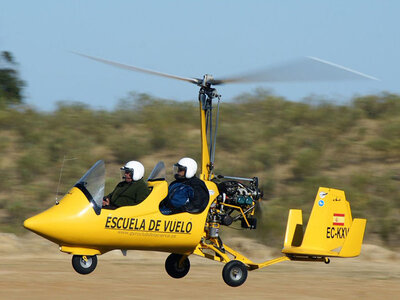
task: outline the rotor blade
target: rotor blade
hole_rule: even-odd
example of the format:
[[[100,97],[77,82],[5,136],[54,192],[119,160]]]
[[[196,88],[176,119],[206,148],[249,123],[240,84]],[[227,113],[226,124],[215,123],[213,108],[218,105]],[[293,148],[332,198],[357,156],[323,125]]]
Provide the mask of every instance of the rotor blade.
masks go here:
[[[189,82],[197,85],[201,83],[202,81],[201,79],[185,77],[178,76],[164,73],[147,69],[137,67],[124,64],[96,57],[91,56],[84,54],[78,52],[72,51],[73,53],[78,55],[84,57],[100,62],[111,65],[115,67],[121,68],[133,71],[141,72],[164,77],[180,80]]]
[[[221,79],[214,79],[213,84],[217,84],[255,82],[293,82],[322,81],[356,80],[362,79],[380,80],[376,78],[328,61],[313,57],[305,57],[282,64],[275,65],[268,68],[253,72]]]

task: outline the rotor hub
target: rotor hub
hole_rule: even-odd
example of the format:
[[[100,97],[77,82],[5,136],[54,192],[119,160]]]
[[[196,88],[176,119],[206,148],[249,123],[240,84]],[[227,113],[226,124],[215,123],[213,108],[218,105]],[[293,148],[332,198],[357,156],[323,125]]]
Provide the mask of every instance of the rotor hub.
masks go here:
[[[213,76],[209,74],[205,74],[203,77],[203,80],[201,84],[204,87],[211,87],[211,85],[214,80]]]

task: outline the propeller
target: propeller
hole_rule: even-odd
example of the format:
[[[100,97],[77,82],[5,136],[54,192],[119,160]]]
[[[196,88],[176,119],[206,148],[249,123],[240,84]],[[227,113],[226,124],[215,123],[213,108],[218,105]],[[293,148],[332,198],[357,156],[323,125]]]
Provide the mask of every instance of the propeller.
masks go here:
[[[124,64],[76,52],[72,52],[83,57],[120,68],[179,80],[189,82],[201,86],[206,86],[206,84],[217,85],[232,83],[270,82],[297,82],[320,81],[358,80],[363,79],[380,80],[374,77],[331,62],[314,57],[306,57],[300,58],[284,63],[278,64],[259,70],[218,79],[214,79],[211,75],[204,75],[203,79],[188,77],[177,76],[152,70]]]

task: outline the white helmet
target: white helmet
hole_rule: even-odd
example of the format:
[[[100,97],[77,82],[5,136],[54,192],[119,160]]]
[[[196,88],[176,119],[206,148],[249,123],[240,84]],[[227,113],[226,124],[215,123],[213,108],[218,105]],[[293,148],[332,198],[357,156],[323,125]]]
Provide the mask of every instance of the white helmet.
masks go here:
[[[133,181],[137,181],[143,178],[145,170],[143,165],[140,162],[136,161],[130,161],[126,163],[124,167],[121,167],[121,171],[125,172],[129,171],[131,172],[131,176],[133,180]]]
[[[178,163],[174,164],[174,175],[177,175],[178,172],[183,170],[186,172],[185,173],[184,177],[188,179],[193,177],[196,173],[197,169],[197,165],[196,161],[191,158],[185,157],[178,161]]]

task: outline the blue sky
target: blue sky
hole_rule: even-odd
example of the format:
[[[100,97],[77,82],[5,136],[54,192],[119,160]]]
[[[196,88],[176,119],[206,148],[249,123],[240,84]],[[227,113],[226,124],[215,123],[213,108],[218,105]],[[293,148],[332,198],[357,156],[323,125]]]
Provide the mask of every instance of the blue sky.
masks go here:
[[[124,63],[187,77],[200,77],[207,72],[217,77],[255,70],[302,56],[315,56],[378,77],[381,81],[240,84],[220,86],[219,91],[226,102],[243,93],[251,92],[260,87],[292,100],[300,100],[311,95],[317,95],[344,102],[354,95],[362,95],[384,91],[400,93],[399,81],[400,75],[400,40],[398,16],[400,9],[399,1],[240,1],[176,1],[120,1],[85,0],[31,1],[14,0],[2,2],[0,13],[0,51],[11,51],[19,63],[20,76],[28,83],[25,93],[27,103],[41,110],[53,110],[58,101],[77,101],[85,103],[96,109],[113,109],[120,99],[126,97],[130,91],[149,94],[158,97],[183,101],[197,99],[197,87],[187,83],[118,69],[74,55],[69,51],[76,51]]]

